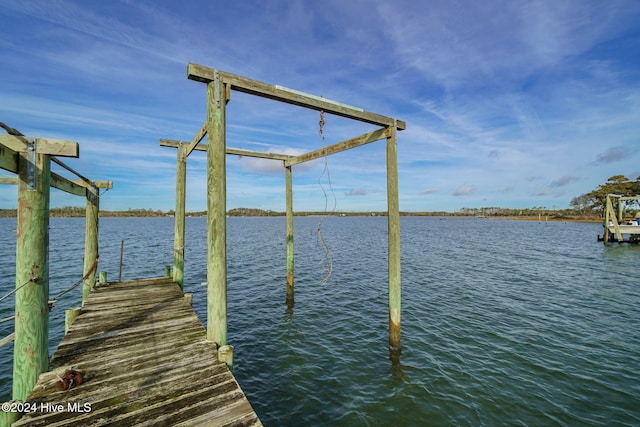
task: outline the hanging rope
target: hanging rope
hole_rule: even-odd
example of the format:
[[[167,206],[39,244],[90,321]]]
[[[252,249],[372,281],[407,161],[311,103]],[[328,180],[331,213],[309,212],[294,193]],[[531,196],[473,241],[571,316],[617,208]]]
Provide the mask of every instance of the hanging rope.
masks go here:
[[[317,229],[318,240],[319,240],[325,252],[325,255],[321,261],[322,264],[326,264],[323,270],[326,274],[320,284],[326,284],[329,280],[332,274],[333,262],[333,253],[325,240],[321,230],[324,219],[327,213],[328,203],[328,197],[324,187],[322,184],[322,179],[326,173],[329,187],[333,197],[333,203],[332,212],[335,212],[337,204],[335,193],[332,186],[328,163],[328,157],[325,153],[324,160],[324,168],[322,173],[318,179],[318,183],[323,193],[325,201],[324,214],[320,218]],[[324,131],[324,127],[326,123],[323,110],[320,110],[319,129],[319,133],[324,145],[326,146]]]

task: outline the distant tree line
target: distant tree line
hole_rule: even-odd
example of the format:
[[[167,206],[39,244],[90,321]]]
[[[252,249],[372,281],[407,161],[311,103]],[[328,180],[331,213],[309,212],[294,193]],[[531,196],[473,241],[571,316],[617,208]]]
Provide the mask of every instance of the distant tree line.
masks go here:
[[[498,217],[537,217],[541,215],[553,219],[586,219],[603,217],[607,194],[615,194],[623,196],[640,196],[640,176],[633,181],[623,175],[616,175],[609,178],[606,183],[599,185],[597,189],[573,198],[568,209],[559,209],[555,206],[538,206],[522,209],[505,208],[492,206],[484,207],[463,208],[456,212],[401,212],[401,216],[475,216]],[[121,211],[100,211],[100,216],[105,217],[171,217],[175,214],[174,210],[166,211],[140,208]],[[227,212],[227,216],[285,216],[284,212],[251,208],[234,208]],[[345,216],[387,216],[386,211],[360,212],[339,212],[310,211],[294,213],[298,216],[324,215]],[[50,208],[51,217],[85,217],[85,207]],[[0,209],[0,217],[16,217],[17,213],[15,209]],[[640,209],[640,203],[636,201],[625,201],[625,208],[631,210]],[[206,216],[207,211],[188,212],[186,216]]]

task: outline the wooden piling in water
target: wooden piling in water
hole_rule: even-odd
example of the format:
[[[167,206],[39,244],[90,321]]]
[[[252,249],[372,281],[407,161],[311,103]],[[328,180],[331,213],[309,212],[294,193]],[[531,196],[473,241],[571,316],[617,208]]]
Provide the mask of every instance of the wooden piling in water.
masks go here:
[[[208,138],[207,151],[207,322],[207,338],[221,346],[227,345],[227,301],[226,222],[226,89],[216,69],[214,81],[207,84],[207,134]]]
[[[183,290],[184,274],[185,231],[186,182],[186,161],[187,157],[186,150],[187,146],[184,144],[179,144],[177,151],[176,174],[176,203],[174,219],[174,251],[173,274],[173,279]]]
[[[98,258],[99,214],[99,189],[94,185],[86,189],[86,198],[85,243],[83,275],[84,277],[82,288],[82,305],[95,285],[96,281],[96,270],[97,266],[95,264]]]
[[[286,269],[287,273],[286,280],[286,302],[289,307],[294,306],[294,229],[293,218],[292,173],[291,166],[285,166],[286,184]]]
[[[397,134],[396,125],[387,127],[390,135],[387,139],[387,191],[388,213],[388,255],[389,321],[389,347],[392,352],[399,352],[400,348],[401,301],[400,240],[399,209],[398,182],[397,153]]]
[[[124,248],[124,240],[122,240],[121,243],[120,251],[119,270],[118,281],[122,281],[123,262]]]
[[[13,375],[13,398],[17,400],[25,400],[42,372],[46,372],[48,365],[48,323],[49,269],[48,262],[49,228],[50,166],[50,155],[37,153],[35,147],[30,147],[33,153],[19,153],[19,171],[16,258],[16,287],[22,287],[15,295],[15,329]]]

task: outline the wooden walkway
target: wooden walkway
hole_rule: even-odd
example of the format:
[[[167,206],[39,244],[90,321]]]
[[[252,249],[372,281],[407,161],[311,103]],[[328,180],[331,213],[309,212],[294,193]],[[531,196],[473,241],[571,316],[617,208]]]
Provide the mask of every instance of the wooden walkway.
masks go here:
[[[41,375],[28,400],[35,403],[39,411],[26,414],[12,426],[99,426],[106,425],[129,426],[192,426],[196,425],[219,426],[258,426],[262,425],[226,364],[218,361],[216,345],[206,340],[206,332],[191,306],[184,298],[177,284],[169,278],[114,283],[94,290],[87,300],[85,306],[54,354],[50,364],[50,372]],[[58,391],[55,384],[68,369],[79,370],[83,376],[82,384],[65,391]]]

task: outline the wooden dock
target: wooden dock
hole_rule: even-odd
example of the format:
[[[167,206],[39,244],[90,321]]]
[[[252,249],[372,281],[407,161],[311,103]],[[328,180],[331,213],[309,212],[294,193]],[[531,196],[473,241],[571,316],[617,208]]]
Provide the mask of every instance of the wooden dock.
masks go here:
[[[258,426],[262,425],[226,364],[218,360],[216,345],[206,339],[205,330],[177,284],[169,277],[114,283],[95,289],[89,296],[79,315],[61,342],[50,363],[48,372],[41,375],[28,400],[37,410],[26,414],[12,426],[93,426],[108,425],[191,426],[196,425],[219,426]],[[82,383],[65,391],[57,390],[56,385],[67,370],[76,370],[82,373]]]

